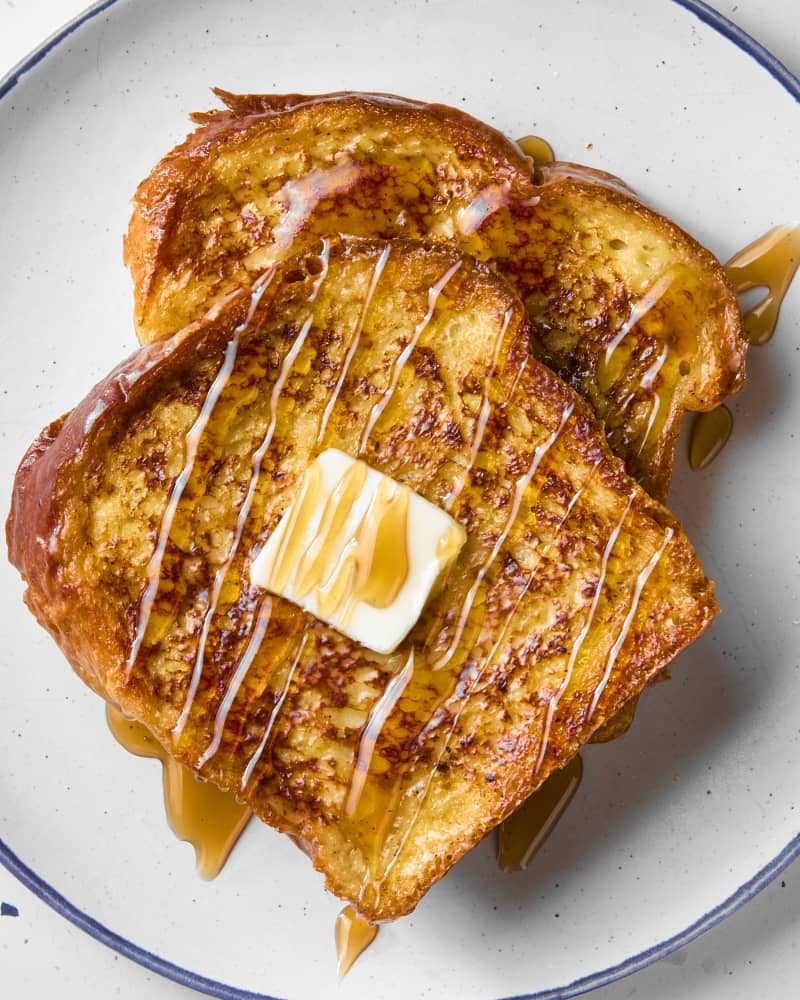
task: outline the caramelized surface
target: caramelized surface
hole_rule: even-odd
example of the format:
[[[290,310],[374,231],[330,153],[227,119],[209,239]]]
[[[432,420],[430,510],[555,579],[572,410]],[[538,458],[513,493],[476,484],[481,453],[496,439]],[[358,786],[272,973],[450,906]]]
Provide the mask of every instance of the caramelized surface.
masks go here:
[[[253,291],[236,291],[209,316],[169,340],[144,348],[112,373],[68,417],[46,429],[19,466],[8,530],[11,557],[28,582],[26,602],[89,684],[151,730],[177,760],[234,793],[264,820],[302,840],[331,889],[373,921],[406,914],[451,864],[518,805],[709,624],[716,610],[711,587],[678,524],[631,479],[612,455],[589,407],[528,352],[528,323],[517,300],[489,269],[447,247],[332,239],[261,278]],[[248,567],[299,487],[310,458],[325,446],[347,450],[451,512],[469,535],[447,579],[395,655],[374,655],[281,599],[250,586]]]
[[[622,182],[608,174],[565,163],[540,163],[534,181],[532,160],[497,131],[454,109],[379,95],[335,94],[320,97],[218,94],[229,108],[193,116],[202,126],[156,166],[137,191],[125,251],[135,284],[135,321],[143,343],[170,334],[205,311],[222,294],[251,282],[264,266],[285,256],[311,235],[337,232],[385,238],[408,236],[450,241],[494,266],[515,284],[526,303],[532,323],[534,352],[591,402],[608,429],[611,446],[653,496],[662,500],[667,493],[679,421],[684,410],[710,410],[741,384],[745,349],[736,300],[717,260],[677,227],[640,203]]]

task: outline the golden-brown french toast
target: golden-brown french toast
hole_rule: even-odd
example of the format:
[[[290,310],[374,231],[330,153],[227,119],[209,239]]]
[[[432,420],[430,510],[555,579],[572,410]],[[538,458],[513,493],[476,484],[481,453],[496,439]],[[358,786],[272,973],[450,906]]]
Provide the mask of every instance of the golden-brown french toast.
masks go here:
[[[437,878],[560,766],[682,649],[707,628],[717,610],[712,588],[679,524],[626,473],[585,401],[529,353],[529,325],[522,303],[490,268],[448,245],[330,237],[220,300],[209,314],[173,337],[144,347],[103,380],[75,410],[43,431],[18,468],[7,532],[11,557],[27,583],[26,602],[89,686],[152,731],[177,759],[248,803],[262,819],[302,841],[333,892],[350,900],[370,919],[389,919],[409,912]],[[375,654],[287,601],[252,584],[249,568],[296,495],[311,459],[331,446],[363,460],[451,514],[467,531],[467,541],[409,635],[391,655]]]
[[[612,448],[654,497],[666,497],[680,419],[684,410],[711,410],[742,383],[745,351],[737,302],[718,261],[672,222],[642,204],[622,182],[606,174],[562,162],[535,167],[516,145],[494,129],[455,109],[384,95],[342,93],[317,96],[235,95],[217,91],[227,109],[192,116],[201,126],[155,167],[137,190],[124,252],[134,280],[135,322],[142,343],[158,339],[194,320],[220,296],[251,281],[264,267],[294,251],[296,241],[331,232],[385,238],[420,237],[451,241],[494,267],[512,281],[526,303],[532,324],[534,352],[587,398],[606,425]]]

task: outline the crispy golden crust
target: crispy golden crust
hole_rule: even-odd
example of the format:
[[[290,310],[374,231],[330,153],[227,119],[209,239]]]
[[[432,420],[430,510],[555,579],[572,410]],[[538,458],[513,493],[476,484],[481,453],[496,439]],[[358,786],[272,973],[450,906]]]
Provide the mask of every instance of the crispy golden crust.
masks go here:
[[[513,281],[526,303],[532,322],[534,352],[588,399],[608,429],[612,448],[656,499],[666,497],[681,413],[713,408],[742,383],[745,351],[736,299],[717,260],[674,224],[640,203],[622,182],[608,174],[565,163],[550,164],[534,174],[532,161],[496,130],[455,109],[384,95],[342,93],[317,96],[233,95],[217,91],[228,109],[192,116],[202,126],[160,162],[137,190],[124,252],[134,280],[135,321],[143,343],[171,333],[204,312],[217,296],[252,281],[255,274],[311,235],[338,232],[377,237],[420,237],[448,240],[494,266]],[[640,312],[640,320],[617,345],[619,333]]]
[[[179,760],[248,801],[263,820],[303,840],[332,891],[352,901],[370,919],[389,919],[410,911],[433,882],[556,769],[709,624],[717,610],[712,587],[677,522],[633,481],[611,453],[590,409],[570,388],[528,354],[528,324],[518,300],[488,268],[447,246],[333,239],[262,278],[256,292],[236,291],[209,316],[169,340],[144,348],[111,374],[65,419],[47,429],[20,464],[7,531],[11,557],[28,583],[27,603],[89,685],[151,729]],[[374,655],[280,598],[270,598],[249,583],[249,564],[285,510],[313,453],[330,445],[357,454],[440,506],[448,502],[469,537],[450,575],[396,655]]]

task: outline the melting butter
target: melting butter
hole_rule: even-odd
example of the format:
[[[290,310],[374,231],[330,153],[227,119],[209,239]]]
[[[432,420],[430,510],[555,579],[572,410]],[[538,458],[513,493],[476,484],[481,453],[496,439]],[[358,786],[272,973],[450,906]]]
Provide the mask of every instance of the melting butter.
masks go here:
[[[448,515],[410,489],[336,449],[327,449],[308,468],[299,491],[250,569],[252,583],[291,600],[358,642],[380,653],[392,652],[416,622],[437,580],[459,552],[467,536],[463,528]]]
[[[572,799],[581,782],[583,771],[581,758],[576,756],[566,767],[550,775],[544,783],[509,817],[498,828],[497,853],[499,867],[506,871],[519,871],[525,869],[532,858],[553,830]]]
[[[334,560],[336,544],[342,533],[347,519],[366,482],[367,468],[363,462],[354,462],[340,478],[324,505],[318,529],[315,536],[300,558],[295,583],[295,593],[302,598],[323,585],[325,568]],[[303,499],[312,506],[316,501],[319,488],[320,466],[311,466],[308,475],[316,480],[304,486]],[[274,577],[275,584],[284,587],[293,561],[281,552],[277,562],[277,571]],[[313,511],[310,506],[308,512],[302,513],[295,524],[302,526],[293,532],[302,542],[306,529],[307,520]]]
[[[379,929],[377,925],[370,923],[359,915],[351,905],[346,905],[338,915],[335,924],[335,938],[338,961],[338,972],[340,977],[345,975],[360,956],[375,939]]]
[[[107,723],[112,734],[123,747],[134,755],[161,760],[163,767],[164,801],[169,825],[179,839],[190,842],[195,848],[198,873],[205,879],[211,879],[218,875],[251,816],[251,809],[238,803],[231,793],[222,791],[212,784],[200,781],[193,772],[173,759],[144,725],[127,718],[110,704],[106,709]]]

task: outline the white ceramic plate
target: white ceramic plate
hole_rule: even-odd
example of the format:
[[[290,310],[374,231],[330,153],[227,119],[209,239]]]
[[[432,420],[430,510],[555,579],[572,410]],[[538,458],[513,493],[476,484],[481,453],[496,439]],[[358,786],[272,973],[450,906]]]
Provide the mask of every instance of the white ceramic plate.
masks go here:
[[[133,348],[128,280],[119,257],[134,185],[187,130],[187,112],[210,107],[209,85],[245,91],[384,90],[458,105],[514,135],[536,132],[551,138],[559,156],[615,171],[724,258],[774,224],[796,220],[800,84],[756,45],[698,2],[589,0],[551,4],[508,0],[380,4],[367,2],[106,0],[59,34],[0,85],[2,380],[0,443],[4,497],[23,449],[43,425],[76,402],[96,379]],[[679,460],[671,502],[716,580],[723,613],[714,631],[675,663],[673,681],[647,693],[627,738],[585,751],[586,777],[573,805],[526,874],[507,876],[496,870],[489,840],[458,864],[410,917],[387,929],[339,988],[343,997],[570,995],[622,975],[674,949],[736,907],[797,854],[800,691],[797,495],[800,445],[800,286],[785,301],[778,334],[767,348],[752,351],[747,388],[734,403],[735,438],[706,473],[693,473]],[[335,986],[331,928],[339,906],[295,847],[266,828],[252,823],[221,877],[209,885],[196,880],[191,848],[174,840],[164,824],[157,764],[128,757],[106,733],[101,705],[72,675],[60,654],[21,606],[19,579],[3,565],[0,739],[0,860],[67,917],[122,952],[182,982],[222,997],[325,995]]]

